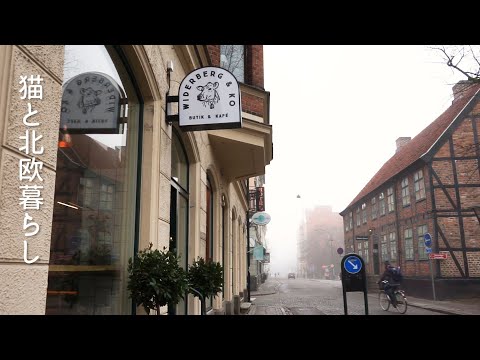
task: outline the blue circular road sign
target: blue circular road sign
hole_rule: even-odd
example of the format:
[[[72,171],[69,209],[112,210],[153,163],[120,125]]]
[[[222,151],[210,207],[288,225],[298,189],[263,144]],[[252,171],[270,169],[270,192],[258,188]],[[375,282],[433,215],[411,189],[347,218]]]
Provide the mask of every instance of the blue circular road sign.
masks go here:
[[[424,234],[424,243],[426,247],[431,247],[432,243],[432,238],[430,234],[429,233],[425,233],[427,234]]]
[[[362,268],[362,262],[360,258],[356,256],[352,255],[346,259],[344,263],[344,267],[347,272],[351,274],[355,274],[359,272]]]

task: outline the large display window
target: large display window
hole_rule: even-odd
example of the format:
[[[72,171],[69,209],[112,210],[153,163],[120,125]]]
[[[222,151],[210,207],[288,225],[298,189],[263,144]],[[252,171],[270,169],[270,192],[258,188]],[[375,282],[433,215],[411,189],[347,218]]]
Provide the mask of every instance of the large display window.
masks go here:
[[[127,290],[127,261],[134,254],[139,134],[140,103],[120,54],[113,49],[102,46],[65,46],[64,81],[58,147],[54,204],[46,310],[46,314],[130,314],[132,309]]]

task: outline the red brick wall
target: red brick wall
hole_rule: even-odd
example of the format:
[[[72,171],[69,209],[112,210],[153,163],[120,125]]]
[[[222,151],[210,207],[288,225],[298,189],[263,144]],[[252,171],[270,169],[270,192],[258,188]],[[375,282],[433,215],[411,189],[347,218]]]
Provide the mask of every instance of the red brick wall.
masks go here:
[[[264,83],[263,51],[263,45],[246,45],[245,53],[245,84],[254,86],[263,89]],[[263,117],[264,115],[264,103],[262,98],[242,92],[242,111],[258,116]],[[212,66],[220,66],[220,45],[207,45],[208,54],[209,54]]]
[[[254,86],[259,88],[264,89],[264,76],[263,53],[263,45],[249,45],[246,50],[246,79],[247,83]]]
[[[264,76],[263,53],[263,45],[245,45],[245,83],[259,88],[264,89]],[[220,66],[220,45],[207,45],[207,50],[210,57],[211,63],[214,66]]]
[[[476,148],[471,118],[465,118],[451,136],[456,157],[476,157]],[[456,159],[455,163],[457,179],[459,184],[480,184],[480,179],[478,168],[478,159]],[[462,248],[461,235],[461,224],[458,217],[438,217],[439,227],[443,232],[450,247],[457,248]],[[480,227],[476,217],[462,216],[465,243],[466,247],[480,247]],[[461,210],[467,210],[480,202],[480,187],[459,187]],[[433,161],[433,168],[438,175],[443,185],[454,185],[453,166],[451,160]],[[451,210],[451,215],[456,215],[456,209],[447,199],[442,189],[435,189],[436,209]],[[440,262],[442,276],[457,277],[462,276],[457,268],[453,259],[449,254],[448,259]],[[480,272],[477,253],[473,252],[466,252],[470,276],[478,276]],[[434,157],[450,157],[450,144],[447,140],[440,150],[436,153]],[[465,271],[464,251],[454,251],[455,256],[461,267]],[[457,199],[455,189],[451,188],[447,190],[456,207]],[[440,236],[438,242],[441,250],[446,250],[446,243]],[[477,113],[480,108],[477,103],[472,112]],[[480,125],[478,120],[475,119],[477,127]]]
[[[263,117],[264,111],[264,104],[263,99],[246,93],[242,92],[242,111],[255,115],[262,117]]]
[[[212,66],[217,66],[217,68],[220,64],[220,45],[207,45],[208,54],[209,54]]]

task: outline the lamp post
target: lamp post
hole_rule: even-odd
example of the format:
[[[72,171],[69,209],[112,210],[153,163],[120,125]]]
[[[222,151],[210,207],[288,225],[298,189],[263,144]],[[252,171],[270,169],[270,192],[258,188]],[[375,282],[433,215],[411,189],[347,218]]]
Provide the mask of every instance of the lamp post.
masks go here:
[[[307,244],[307,227],[306,214],[305,207],[301,205],[302,227],[303,232],[301,240],[298,244],[297,249],[298,254],[297,255],[297,270],[300,274],[300,277],[307,278],[308,270],[306,265],[306,261],[305,252]],[[297,199],[301,199],[301,195],[297,194]]]

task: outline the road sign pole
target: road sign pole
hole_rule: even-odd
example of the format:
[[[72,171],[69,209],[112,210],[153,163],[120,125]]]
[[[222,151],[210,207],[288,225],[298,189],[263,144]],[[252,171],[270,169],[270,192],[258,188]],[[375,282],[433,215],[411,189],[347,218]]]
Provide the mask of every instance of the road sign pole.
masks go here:
[[[435,285],[434,278],[432,262],[432,259],[429,259],[429,264],[431,276],[432,285],[433,299],[435,302],[436,300]]]

